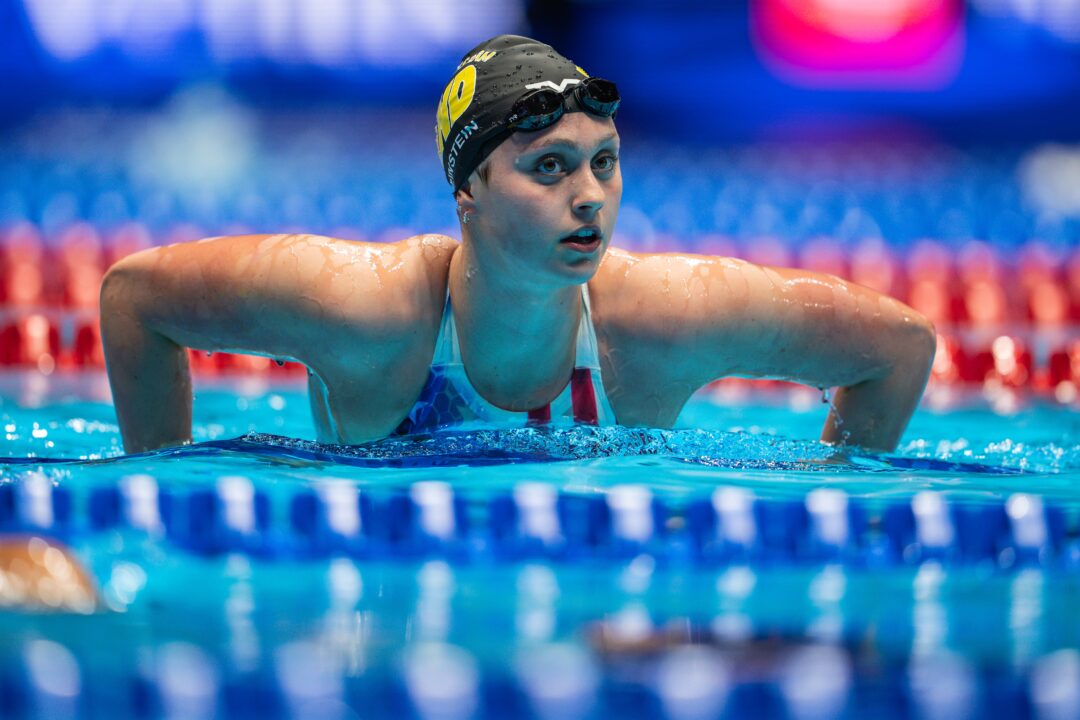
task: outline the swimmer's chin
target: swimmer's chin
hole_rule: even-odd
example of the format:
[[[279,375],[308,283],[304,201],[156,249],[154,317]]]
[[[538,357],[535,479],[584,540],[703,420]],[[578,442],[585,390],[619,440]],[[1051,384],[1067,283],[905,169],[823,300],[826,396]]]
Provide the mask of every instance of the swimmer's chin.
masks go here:
[[[596,274],[599,268],[600,262],[600,257],[594,258],[584,258],[572,261],[564,262],[557,273],[559,278],[566,285],[583,285],[591,280]]]

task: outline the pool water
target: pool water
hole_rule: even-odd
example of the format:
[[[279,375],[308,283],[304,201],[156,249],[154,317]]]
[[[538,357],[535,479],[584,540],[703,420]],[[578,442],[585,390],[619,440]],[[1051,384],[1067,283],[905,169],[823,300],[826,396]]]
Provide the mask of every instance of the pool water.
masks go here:
[[[956,395],[934,388],[894,454],[839,451],[815,441],[828,406],[818,391],[723,389],[694,398],[674,429],[469,430],[344,447],[317,445],[303,385],[247,379],[198,384],[193,446],[125,457],[102,375],[0,375],[0,423],[6,436],[0,481],[0,523],[57,537],[70,545],[98,583],[103,609],[93,615],[1,613],[0,712],[3,716],[178,717],[562,717],[1074,717],[1080,710],[1080,684],[1080,628],[1073,619],[1080,604],[1080,445],[1076,410],[1027,395]],[[713,512],[717,488],[738,488],[730,498],[756,498],[762,548],[739,551],[702,541],[701,512]],[[562,538],[556,549],[497,531],[503,509],[545,486],[559,491]],[[829,533],[806,519],[811,497],[832,503],[866,514],[865,537],[830,550],[769,540],[804,526]],[[938,550],[928,538],[898,551],[889,544],[897,510],[924,512],[936,502],[960,509]],[[119,496],[148,475],[164,503],[155,528],[118,518],[101,499]],[[332,533],[330,487],[352,486],[371,502],[355,520],[372,533],[361,542]],[[1041,550],[1026,556],[1019,507],[1047,508]],[[49,486],[55,509],[44,521],[18,511],[25,487]],[[594,534],[596,508],[604,509],[604,541]],[[1008,506],[1012,541],[999,538]]]

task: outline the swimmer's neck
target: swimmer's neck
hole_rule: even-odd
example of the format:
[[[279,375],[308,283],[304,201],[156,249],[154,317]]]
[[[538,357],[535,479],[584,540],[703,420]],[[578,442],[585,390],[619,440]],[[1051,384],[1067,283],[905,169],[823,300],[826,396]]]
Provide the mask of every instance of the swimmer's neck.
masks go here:
[[[469,380],[483,397],[496,406],[511,410],[524,411],[538,407],[554,399],[569,381],[575,358],[578,325],[582,310],[580,285],[553,287],[519,282],[496,269],[486,267],[472,252],[469,243],[463,243],[456,250],[450,264],[449,287],[463,361]]]

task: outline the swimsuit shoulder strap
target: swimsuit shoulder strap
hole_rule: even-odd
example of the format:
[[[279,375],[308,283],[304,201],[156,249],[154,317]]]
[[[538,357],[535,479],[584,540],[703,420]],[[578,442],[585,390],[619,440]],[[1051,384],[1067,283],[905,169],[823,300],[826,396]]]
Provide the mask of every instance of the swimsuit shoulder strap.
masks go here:
[[[579,324],[577,340],[575,367],[581,368],[600,369],[598,346],[595,330],[592,322],[590,297],[587,284],[582,284],[582,316]]]
[[[436,342],[432,365],[443,365],[461,362],[461,353],[451,307],[451,300],[448,279],[446,294],[439,332]]]

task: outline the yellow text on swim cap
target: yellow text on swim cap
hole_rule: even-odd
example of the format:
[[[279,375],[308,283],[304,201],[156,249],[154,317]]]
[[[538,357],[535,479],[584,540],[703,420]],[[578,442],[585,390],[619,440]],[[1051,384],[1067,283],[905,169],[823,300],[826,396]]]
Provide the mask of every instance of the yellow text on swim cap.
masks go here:
[[[438,154],[441,156],[452,126],[470,106],[474,97],[477,73],[475,65],[468,65],[457,73],[444,90],[437,111],[436,137]]]
[[[473,63],[486,62],[493,58],[498,52],[494,50],[487,50],[478,52],[462,60],[458,67],[459,68],[467,64]]]

